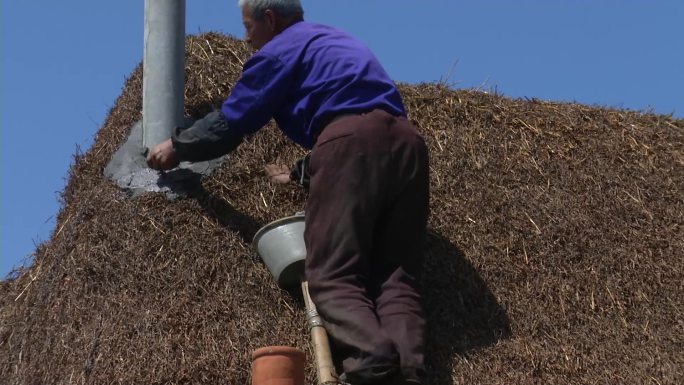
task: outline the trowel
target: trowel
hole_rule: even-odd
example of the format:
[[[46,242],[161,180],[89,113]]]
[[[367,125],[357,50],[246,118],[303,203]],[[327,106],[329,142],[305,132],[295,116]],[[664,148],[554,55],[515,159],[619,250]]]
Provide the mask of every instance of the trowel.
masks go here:
[[[318,381],[319,385],[337,384],[339,381],[333,364],[328,337],[322,321],[309,294],[308,284],[304,278],[304,262],[306,255],[306,250],[304,242],[304,213],[297,214],[274,221],[261,228],[256,234],[253,240],[253,246],[265,264],[280,286],[285,289],[292,289],[300,285],[306,309],[306,314],[315,355],[315,363]]]

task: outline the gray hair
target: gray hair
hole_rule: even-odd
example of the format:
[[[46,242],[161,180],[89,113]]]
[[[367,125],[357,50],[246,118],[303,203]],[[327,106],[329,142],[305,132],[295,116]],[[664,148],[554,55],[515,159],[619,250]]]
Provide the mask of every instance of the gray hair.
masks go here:
[[[239,0],[238,4],[240,8],[249,7],[252,17],[256,20],[262,20],[267,9],[270,9],[280,16],[290,16],[303,15],[303,9],[299,0]]]

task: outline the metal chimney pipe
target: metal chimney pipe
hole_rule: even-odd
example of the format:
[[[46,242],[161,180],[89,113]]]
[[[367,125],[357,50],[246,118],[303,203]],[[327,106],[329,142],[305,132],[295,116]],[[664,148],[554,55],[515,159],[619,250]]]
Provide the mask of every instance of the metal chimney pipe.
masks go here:
[[[173,128],[182,124],[184,107],[185,10],[185,0],[145,0],[144,7],[144,48],[143,71],[143,146],[150,149],[156,145],[171,137]]]

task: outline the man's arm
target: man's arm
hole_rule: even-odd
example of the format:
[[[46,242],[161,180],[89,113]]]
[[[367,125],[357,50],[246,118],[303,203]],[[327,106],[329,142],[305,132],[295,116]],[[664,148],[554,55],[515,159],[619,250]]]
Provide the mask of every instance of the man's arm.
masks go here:
[[[147,162],[150,168],[161,170],[167,170],[175,167],[182,161],[197,162],[216,158],[231,152],[242,142],[243,136],[240,131],[229,127],[221,112],[216,111],[195,122],[192,126],[186,129],[176,127],[170,139],[156,146],[148,155]]]
[[[196,121],[189,129],[175,128],[171,140],[175,151],[180,161],[186,161],[197,162],[216,158],[231,152],[243,141],[243,134],[239,130],[230,128],[223,115],[220,111],[215,111],[205,116],[204,118]]]
[[[200,161],[212,159],[231,152],[242,142],[243,136],[254,133],[270,120],[276,109],[281,105],[291,83],[291,71],[278,59],[269,55],[257,53],[248,60],[243,69],[243,73],[220,111],[212,112],[186,130],[175,128],[172,138],[156,146],[149,154],[147,162],[151,169],[166,170],[176,167],[180,161]]]

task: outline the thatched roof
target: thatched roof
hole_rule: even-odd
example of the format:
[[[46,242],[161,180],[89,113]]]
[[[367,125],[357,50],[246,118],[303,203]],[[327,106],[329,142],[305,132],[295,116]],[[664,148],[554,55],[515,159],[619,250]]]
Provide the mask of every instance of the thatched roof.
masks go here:
[[[681,383],[684,379],[684,294],[684,121],[667,116],[566,103],[513,99],[472,90],[453,90],[437,83],[400,86],[410,117],[427,139],[431,152],[431,213],[424,287],[428,324],[428,384]],[[0,384],[99,383],[209,383],[248,384],[251,349],[280,343],[306,349],[311,357],[301,300],[279,288],[250,247],[251,237],[261,225],[303,209],[306,196],[295,186],[273,186],[264,177],[262,167],[268,163],[289,164],[303,154],[271,125],[254,135],[189,197],[170,202],[158,193],[130,199],[101,174],[105,165],[141,115],[141,71],[138,67],[130,76],[90,150],[76,155],[64,193],[62,206],[51,238],[37,248],[32,266],[0,285]],[[220,104],[239,75],[242,61],[250,54],[243,43],[214,33],[187,38],[186,114],[199,116]]]

